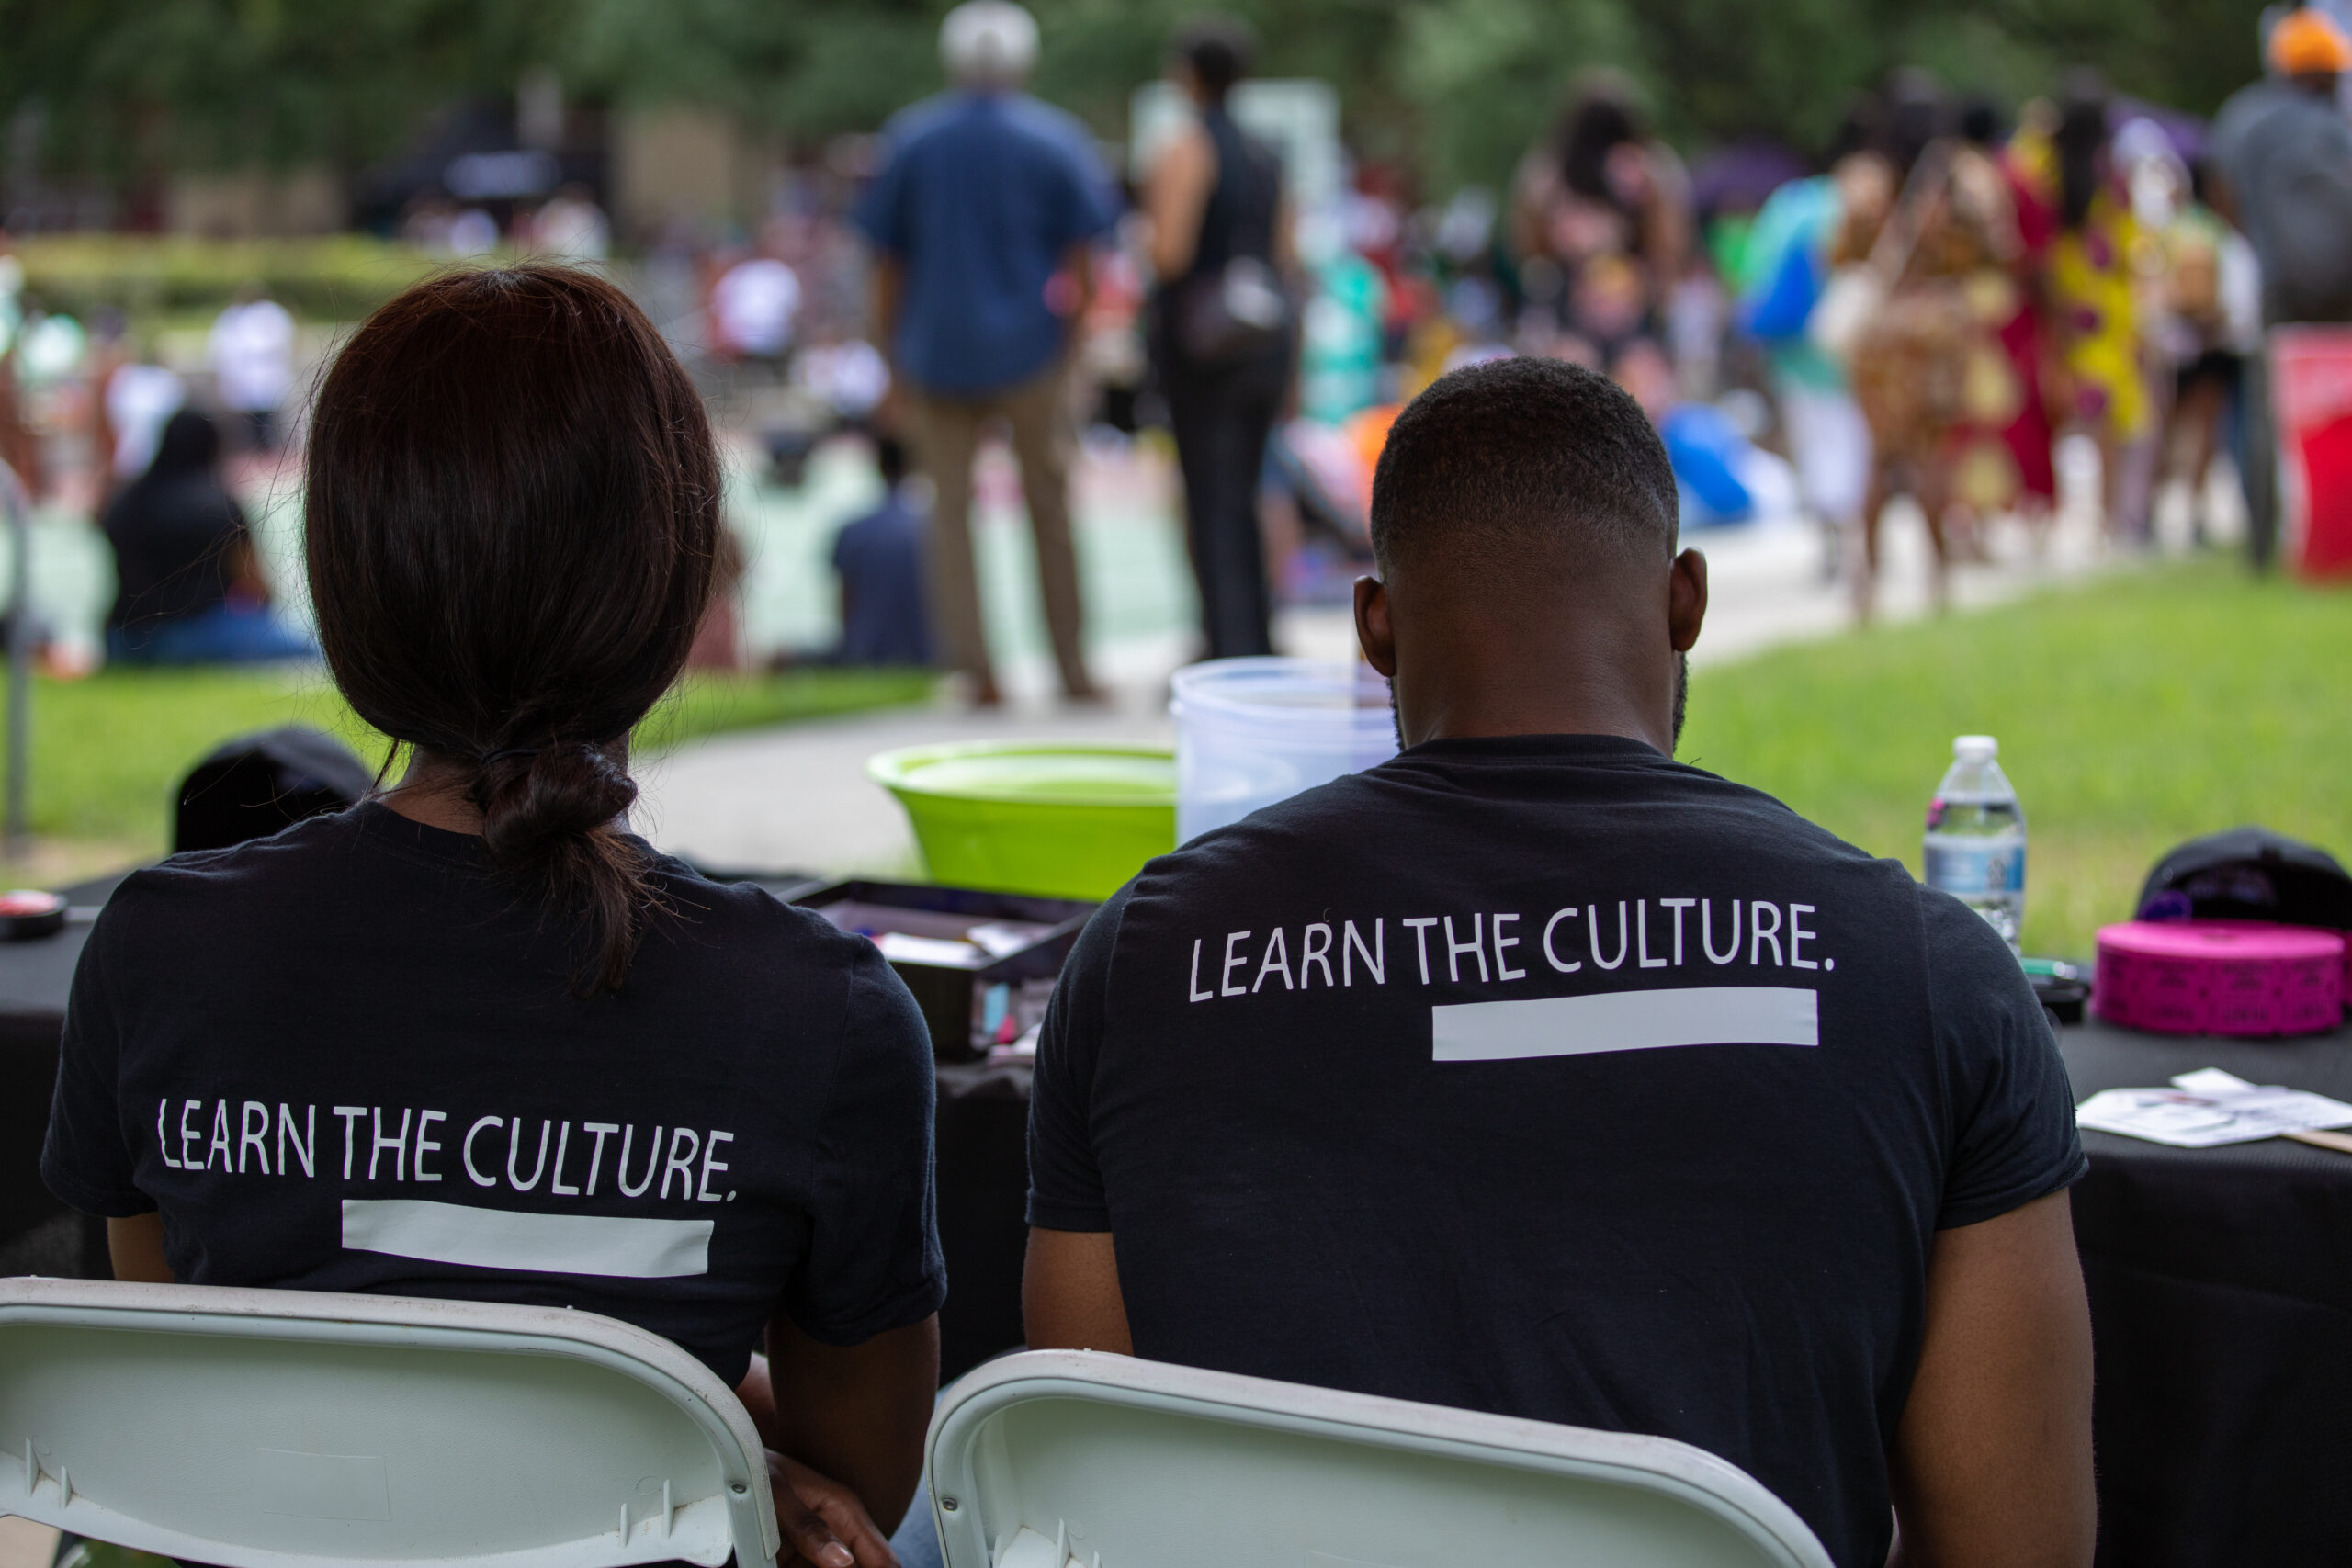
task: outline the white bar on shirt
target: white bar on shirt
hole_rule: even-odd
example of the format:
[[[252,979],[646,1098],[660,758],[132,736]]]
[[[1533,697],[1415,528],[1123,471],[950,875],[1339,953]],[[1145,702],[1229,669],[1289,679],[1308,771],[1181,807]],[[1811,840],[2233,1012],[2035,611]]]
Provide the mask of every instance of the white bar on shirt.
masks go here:
[[[1803,987],[1714,987],[1622,991],[1577,996],[1438,1006],[1431,1008],[1433,1060],[1443,1062],[1509,1060],[1713,1044],[1749,1043],[1811,1047],[1818,1046],[1817,992]]]
[[[708,1272],[707,1247],[714,1229],[712,1221],[535,1213],[414,1200],[345,1200],[342,1203],[343,1247],[430,1261],[516,1270],[617,1278],[653,1279],[704,1275]]]

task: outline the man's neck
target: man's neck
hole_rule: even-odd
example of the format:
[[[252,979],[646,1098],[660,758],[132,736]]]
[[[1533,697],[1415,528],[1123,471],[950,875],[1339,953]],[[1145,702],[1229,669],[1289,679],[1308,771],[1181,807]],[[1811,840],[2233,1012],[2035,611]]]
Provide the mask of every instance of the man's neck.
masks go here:
[[[1620,643],[1608,654],[1552,636],[1518,639],[1496,633],[1474,648],[1457,647],[1430,665],[1443,673],[1425,682],[1405,678],[1397,692],[1400,723],[1408,745],[1433,739],[1550,734],[1612,735],[1636,740],[1671,756],[1672,665],[1663,658],[1658,672],[1626,668]]]

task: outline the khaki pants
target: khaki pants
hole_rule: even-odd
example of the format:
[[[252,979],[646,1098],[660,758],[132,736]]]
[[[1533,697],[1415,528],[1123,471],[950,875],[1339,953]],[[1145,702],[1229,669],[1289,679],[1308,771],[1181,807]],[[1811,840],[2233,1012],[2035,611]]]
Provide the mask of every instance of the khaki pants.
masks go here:
[[[950,396],[910,386],[909,404],[922,463],[936,488],[928,544],[931,608],[945,664],[987,684],[994,679],[980,604],[970,523],[974,458],[986,423],[1000,416],[1006,421],[1021,474],[1035,550],[1043,606],[1064,692],[1075,694],[1091,690],[1082,651],[1083,614],[1069,506],[1069,477],[1074,440],[1063,404],[1065,369],[1059,362],[1028,381],[977,397]]]

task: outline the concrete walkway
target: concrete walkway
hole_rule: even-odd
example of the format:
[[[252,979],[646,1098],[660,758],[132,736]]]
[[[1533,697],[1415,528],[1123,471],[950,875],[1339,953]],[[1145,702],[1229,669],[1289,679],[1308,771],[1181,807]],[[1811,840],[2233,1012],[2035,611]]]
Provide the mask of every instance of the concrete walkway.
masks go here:
[[[868,757],[899,746],[969,739],[1027,738],[1173,740],[1166,708],[1169,675],[1191,652],[1190,596],[1167,495],[1152,496],[1132,472],[1095,473],[1080,484],[1081,539],[1091,590],[1111,556],[1116,575],[1097,596],[1092,656],[1115,701],[1103,708],[1067,709],[1051,699],[1049,670],[1033,633],[1012,619],[1034,603],[1012,485],[984,475],[980,546],[995,626],[1015,626],[1004,671],[1011,700],[1003,712],[971,715],[943,704],[713,738],[645,761],[638,824],[658,844],[706,865],[831,874],[916,874],[921,863],[898,805],[865,774]],[[1852,624],[1849,589],[1825,574],[1823,538],[1813,525],[1787,519],[1690,535],[1710,559],[1713,606],[1693,664],[1717,666],[1786,642],[1836,636]],[[2071,507],[2041,553],[2014,526],[1993,531],[1993,563],[1958,569],[1955,604],[1962,612],[2015,597],[2042,583],[2096,570],[2103,558],[2094,514]],[[1927,533],[1917,513],[1897,507],[1887,518],[1879,613],[1887,620],[1913,619],[1929,611]],[[1286,609],[1278,619],[1277,644],[1288,652],[1333,659],[1356,654],[1350,615],[1337,606]]]

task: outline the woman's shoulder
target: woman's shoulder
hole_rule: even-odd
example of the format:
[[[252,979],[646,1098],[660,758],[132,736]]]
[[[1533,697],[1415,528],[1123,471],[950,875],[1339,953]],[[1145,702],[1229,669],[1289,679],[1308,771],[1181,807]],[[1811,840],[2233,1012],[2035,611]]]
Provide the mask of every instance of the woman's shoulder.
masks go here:
[[[223,847],[175,852],[159,861],[132,871],[118,884],[106,903],[107,912],[172,907],[192,900],[238,897],[321,870],[346,857],[354,840],[365,830],[359,815],[370,808],[366,804],[345,810],[321,813],[295,821],[278,831]]]
[[[223,959],[260,944],[283,951],[300,931],[333,928],[336,908],[349,903],[344,891],[356,833],[350,811],[306,818],[272,835],[221,848],[177,852],[130,873],[106,896],[90,942],[142,971],[166,971],[189,980],[213,974]]]
[[[805,971],[811,966],[844,976],[883,962],[872,940],[842,930],[814,909],[786,902],[756,882],[717,882],[673,856],[656,854],[652,865],[662,894],[662,911],[648,928],[648,945],[673,949],[690,965],[698,960],[727,964],[735,957],[756,951],[770,967],[780,963]]]
[[[859,1044],[861,1056],[898,1055],[927,1065],[930,1059],[930,1035],[911,995],[871,937],[842,930],[819,911],[786,902],[757,884],[714,882],[671,857],[656,860],[663,908],[650,923],[631,970],[630,988],[646,997],[695,994],[705,1003],[745,1008],[760,1016],[793,1020],[800,1038],[827,1034]]]

